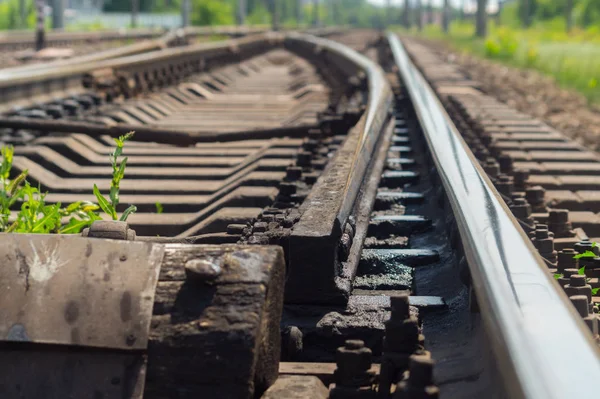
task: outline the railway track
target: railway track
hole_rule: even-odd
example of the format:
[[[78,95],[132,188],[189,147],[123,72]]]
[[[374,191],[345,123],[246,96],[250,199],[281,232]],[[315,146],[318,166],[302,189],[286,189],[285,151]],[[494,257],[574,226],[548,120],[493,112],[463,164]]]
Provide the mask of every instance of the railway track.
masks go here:
[[[132,203],[139,209],[125,221],[96,221],[79,235],[42,235],[4,234],[0,246],[6,267],[0,270],[2,356],[8,360],[0,373],[1,397],[162,398],[463,398],[486,397],[535,398],[593,397],[587,382],[599,375],[596,315],[577,315],[592,308],[594,299],[584,277],[569,277],[568,295],[579,294],[573,307],[549,272],[571,270],[576,263],[564,248],[587,249],[582,229],[567,237],[563,211],[521,215],[524,198],[512,195],[489,161],[482,168],[463,141],[483,130],[454,96],[448,99],[436,78],[454,77],[414,42],[407,42],[408,52],[394,35],[347,31],[314,31],[316,35],[266,32],[222,42],[188,45],[61,66],[25,70],[0,78],[2,143],[15,145],[12,178],[27,169],[29,182],[47,192],[47,204],[95,200],[91,187],[110,191],[112,139],[134,129],[134,140],[126,144],[127,167],[120,191],[119,214]],[[552,240],[562,251],[556,264],[548,253]],[[469,103],[478,112],[487,101],[477,97]],[[409,52],[437,91],[437,96],[410,58]],[[503,146],[494,141],[486,158]],[[548,219],[554,237],[541,226]],[[457,92],[470,85],[453,82]],[[476,155],[485,149],[471,142]],[[501,170],[510,162],[499,156]],[[533,232],[535,247],[526,234]]]
[[[27,70],[23,65],[29,65],[29,70],[72,64],[72,58],[76,58],[80,61],[98,61],[103,59],[120,57],[159,50],[165,47],[180,45],[186,43],[195,43],[219,38],[236,37],[264,33],[268,29],[257,27],[188,27],[184,29],[177,29],[170,32],[163,29],[152,29],[108,30],[83,32],[51,31],[46,34],[45,49],[40,52],[35,52],[35,33],[30,31],[19,31],[0,34],[0,68],[15,68],[22,72]],[[4,73],[16,72],[13,70],[5,70]]]

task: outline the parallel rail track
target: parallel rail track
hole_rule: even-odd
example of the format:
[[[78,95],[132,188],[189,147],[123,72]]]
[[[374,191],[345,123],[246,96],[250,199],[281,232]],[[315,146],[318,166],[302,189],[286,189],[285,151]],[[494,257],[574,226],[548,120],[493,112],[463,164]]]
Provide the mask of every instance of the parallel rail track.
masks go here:
[[[111,138],[135,129],[135,140],[124,149],[129,161],[121,191],[121,204],[137,204],[139,212],[125,222],[96,222],[79,237],[4,234],[0,249],[8,265],[0,271],[0,281],[6,287],[0,321],[3,357],[11,359],[11,368],[0,367],[0,391],[3,397],[44,397],[211,398],[491,397],[534,398],[593,397],[586,383],[600,374],[599,354],[590,332],[548,272],[545,263],[471,152],[435,94],[395,36],[321,30],[322,37],[296,33],[262,33],[216,43],[190,45],[53,66],[25,69],[0,76],[2,142],[15,145],[14,173],[28,169],[30,181],[48,192],[48,203],[93,200],[91,186],[109,191]],[[165,211],[156,214],[155,203],[160,202]]]

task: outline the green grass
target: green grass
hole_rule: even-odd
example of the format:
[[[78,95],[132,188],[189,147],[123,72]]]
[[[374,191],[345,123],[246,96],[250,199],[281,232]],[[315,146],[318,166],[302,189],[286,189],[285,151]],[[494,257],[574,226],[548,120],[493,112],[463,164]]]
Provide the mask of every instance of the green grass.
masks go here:
[[[127,156],[119,161],[122,155],[125,142],[133,136],[134,131],[114,139],[117,146],[110,156],[112,168],[112,177],[110,188],[109,199],[105,199],[95,183],[93,189],[99,205],[88,202],[79,201],[62,208],[60,203],[54,204],[47,204],[45,200],[47,193],[42,193],[40,188],[34,188],[26,179],[29,171],[25,170],[14,178],[10,179],[13,162],[14,148],[10,146],[1,146],[0,151],[0,232],[17,233],[36,233],[77,234],[84,228],[90,226],[94,221],[103,219],[95,211],[101,208],[106,214],[114,220],[126,221],[129,216],[138,210],[134,205],[130,205],[119,218],[116,210],[119,203],[120,184],[125,174]],[[11,220],[11,209],[20,203],[20,209],[14,221]],[[68,223],[63,223],[64,219],[68,219]]]
[[[534,69],[554,78],[560,86],[578,91],[586,97],[590,103],[600,104],[600,91],[597,86],[600,81],[600,36],[598,27],[593,27],[586,30],[575,29],[567,35],[563,24],[555,21],[543,25],[539,24],[527,30],[505,26],[497,27],[490,23],[488,36],[484,39],[474,37],[474,24],[457,22],[452,23],[448,36],[436,26],[427,26],[420,35],[432,39],[443,40],[456,49],[474,55],[504,63],[511,66]],[[414,30],[409,33],[417,34]]]

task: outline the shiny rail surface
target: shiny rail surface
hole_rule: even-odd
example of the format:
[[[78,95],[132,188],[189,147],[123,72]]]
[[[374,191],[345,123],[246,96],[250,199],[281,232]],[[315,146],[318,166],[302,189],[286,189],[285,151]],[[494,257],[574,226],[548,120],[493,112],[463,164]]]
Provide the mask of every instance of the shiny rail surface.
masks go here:
[[[493,350],[500,362],[500,369],[511,398],[592,398],[596,394],[586,386],[586,382],[600,377],[600,354],[586,327],[570,303],[546,271],[546,267],[487,177],[478,165],[434,93],[418,70],[411,62],[399,39],[392,33],[388,38],[401,75],[416,109],[445,189],[450,199],[461,234],[483,320],[491,337]]]

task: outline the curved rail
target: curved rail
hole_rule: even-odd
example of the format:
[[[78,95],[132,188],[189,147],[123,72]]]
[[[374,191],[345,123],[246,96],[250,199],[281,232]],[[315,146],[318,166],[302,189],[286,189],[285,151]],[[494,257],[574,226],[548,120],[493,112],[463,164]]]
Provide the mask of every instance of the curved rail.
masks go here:
[[[352,157],[351,167],[342,196],[343,201],[337,217],[341,225],[345,223],[350,213],[361,185],[377,141],[383,129],[384,122],[389,116],[389,112],[393,98],[392,92],[381,67],[349,47],[325,39],[297,34],[289,34],[287,40],[301,40],[317,48],[327,51],[330,55],[339,59],[344,59],[346,64],[351,64],[356,70],[361,71],[366,75],[369,95],[365,114],[358,125],[362,126],[362,131],[354,153]]]
[[[378,143],[383,135],[391,114],[393,94],[381,67],[356,51],[344,45],[328,40],[300,34],[288,34],[285,41],[286,46],[300,48],[306,58],[312,58],[319,63],[337,67],[335,73],[345,78],[362,77],[369,91],[365,110],[360,119],[350,130],[343,144],[337,151],[303,203],[304,211],[298,223],[294,227],[290,241],[290,261],[286,289],[286,300],[293,302],[310,300],[321,303],[343,303],[347,300],[360,255],[360,250],[355,251],[343,260],[338,257],[338,243],[355,207]],[[369,220],[356,219],[357,231],[365,231]]]
[[[462,239],[483,321],[489,334],[493,351],[498,360],[501,376],[510,398],[592,398],[597,396],[594,390],[589,390],[589,382],[600,379],[600,353],[587,328],[566,297],[552,279],[540,257],[469,150],[435,94],[409,58],[399,39],[393,34],[389,34],[388,39],[401,76],[413,103],[441,179],[453,209]]]

